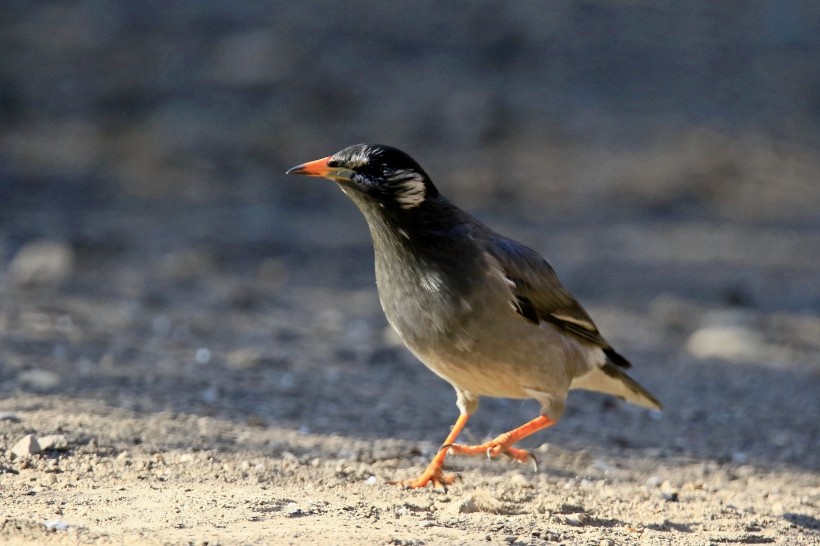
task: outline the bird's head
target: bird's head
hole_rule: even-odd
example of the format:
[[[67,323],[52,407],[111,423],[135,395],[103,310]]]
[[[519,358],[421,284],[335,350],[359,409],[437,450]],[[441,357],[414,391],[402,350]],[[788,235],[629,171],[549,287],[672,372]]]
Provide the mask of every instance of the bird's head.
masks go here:
[[[330,156],[303,164],[290,169],[286,174],[295,174],[327,178],[338,183],[347,194],[356,201],[362,201],[384,208],[408,211],[417,208],[428,200],[438,196],[438,191],[419,164],[405,153],[393,147],[375,144],[358,144],[344,149]]]

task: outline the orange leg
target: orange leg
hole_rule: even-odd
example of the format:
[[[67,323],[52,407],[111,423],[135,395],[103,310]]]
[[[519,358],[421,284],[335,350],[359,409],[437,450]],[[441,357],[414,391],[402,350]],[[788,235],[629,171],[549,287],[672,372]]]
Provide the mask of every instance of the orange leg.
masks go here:
[[[469,414],[460,414],[450,433],[445,440],[444,444],[424,471],[416,479],[392,482],[391,483],[401,485],[408,488],[422,488],[432,483],[434,487],[441,487],[446,489],[446,485],[451,485],[457,477],[453,474],[444,474],[442,469],[444,461],[448,452],[447,446],[452,446],[469,419]]]
[[[503,434],[492,440],[483,444],[471,446],[458,444],[445,444],[443,449],[454,454],[475,455],[486,455],[491,458],[503,453],[519,462],[534,461],[534,457],[526,450],[511,448],[512,445],[538,431],[553,425],[556,421],[542,415],[511,431]]]

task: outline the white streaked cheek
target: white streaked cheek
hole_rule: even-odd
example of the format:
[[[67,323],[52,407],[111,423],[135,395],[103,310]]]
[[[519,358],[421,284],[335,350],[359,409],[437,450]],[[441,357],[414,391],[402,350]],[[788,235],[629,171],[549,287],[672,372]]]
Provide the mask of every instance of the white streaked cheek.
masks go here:
[[[419,177],[412,177],[401,183],[397,192],[395,199],[403,209],[410,209],[418,206],[425,200],[426,194],[426,189],[423,180]]]

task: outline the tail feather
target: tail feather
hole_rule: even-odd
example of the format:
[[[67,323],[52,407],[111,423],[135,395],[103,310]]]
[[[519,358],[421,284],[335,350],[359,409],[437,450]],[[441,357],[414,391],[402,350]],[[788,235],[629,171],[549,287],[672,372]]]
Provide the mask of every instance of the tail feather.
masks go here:
[[[617,366],[624,368],[631,368],[631,363],[627,359],[618,353],[610,347],[610,348],[603,349],[603,351],[609,361]]]
[[[607,361],[601,367],[596,367],[582,376],[575,378],[572,383],[571,388],[578,388],[600,392],[616,396],[630,403],[647,408],[660,410],[662,406],[660,402],[640,384],[611,362]]]

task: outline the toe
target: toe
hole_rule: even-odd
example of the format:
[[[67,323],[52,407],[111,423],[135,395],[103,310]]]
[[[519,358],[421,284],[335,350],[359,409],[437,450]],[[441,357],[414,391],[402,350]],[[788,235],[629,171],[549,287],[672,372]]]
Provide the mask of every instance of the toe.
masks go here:
[[[408,480],[393,481],[388,483],[401,486],[407,489],[420,489],[432,484],[434,489],[442,489],[446,491],[447,486],[452,485],[458,477],[454,474],[445,474],[440,467],[438,468],[429,468],[416,478]]]

